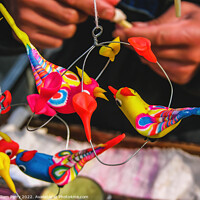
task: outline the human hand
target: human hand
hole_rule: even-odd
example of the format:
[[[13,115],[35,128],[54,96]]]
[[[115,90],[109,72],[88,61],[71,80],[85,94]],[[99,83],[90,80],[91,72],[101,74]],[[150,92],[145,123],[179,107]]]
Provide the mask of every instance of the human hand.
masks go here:
[[[112,20],[115,14],[115,8],[114,6],[118,4],[121,1],[119,0],[96,0],[97,7],[98,13],[98,17],[107,20]],[[64,3],[71,6],[72,7],[82,11],[83,12],[89,15],[93,15],[94,17],[94,0],[60,0]]]
[[[14,1],[10,0],[6,0],[5,3],[8,10],[13,17],[20,29],[21,29],[27,33],[29,37],[31,42],[36,46],[40,48],[57,47],[61,46],[63,42],[63,39],[72,37],[76,30],[76,24],[84,21],[87,17],[85,14],[59,2],[54,0],[47,0],[43,1],[39,0],[16,0]]]
[[[179,84],[186,84],[191,80],[195,73],[198,69],[200,65],[200,7],[194,4],[187,2],[182,2],[182,16],[179,18],[175,17],[174,6],[173,6],[165,13],[160,17],[154,20],[147,22],[138,22],[132,23],[133,27],[129,29],[125,29],[117,27],[113,34],[115,36],[113,37],[120,36],[121,40],[126,41],[130,37],[145,37],[151,40],[152,45],[152,49],[156,56],[159,62],[163,67],[172,81]],[[141,60],[146,63],[157,73],[162,76],[164,75],[157,65]]]
[[[40,0],[8,0],[5,1],[6,7],[15,20],[18,27],[28,34],[30,40],[35,46],[39,48],[44,48],[59,47],[63,44],[63,39],[70,38],[75,34],[76,30],[76,25],[86,20],[88,15],[89,14],[93,14],[94,11],[93,0],[46,0],[42,1]],[[114,12],[114,5],[120,0],[97,0],[97,4],[99,12],[98,13],[102,18],[107,19],[111,18]]]

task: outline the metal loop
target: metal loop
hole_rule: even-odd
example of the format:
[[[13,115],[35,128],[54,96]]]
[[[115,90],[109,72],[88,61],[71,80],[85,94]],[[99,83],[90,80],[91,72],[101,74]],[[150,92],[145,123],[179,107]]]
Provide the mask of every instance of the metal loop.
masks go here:
[[[97,45],[98,45],[98,42],[97,37],[99,37],[103,32],[103,27],[101,26],[97,26],[99,27],[95,27],[92,31],[92,35],[94,39],[94,44]]]
[[[103,32],[103,27],[101,26],[97,26],[99,27],[95,27],[92,31],[93,38],[94,37],[99,37]],[[98,33],[95,33],[96,32]]]

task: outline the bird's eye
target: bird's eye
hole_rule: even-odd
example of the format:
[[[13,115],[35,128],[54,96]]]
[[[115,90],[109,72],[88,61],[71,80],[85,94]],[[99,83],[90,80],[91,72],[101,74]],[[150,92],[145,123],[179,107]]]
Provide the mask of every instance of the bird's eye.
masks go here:
[[[12,154],[12,150],[10,149],[8,149],[4,152],[9,156],[13,155]]]
[[[19,169],[23,172],[25,172],[26,171],[26,167],[23,165],[19,165]]]
[[[122,106],[122,104],[121,100],[117,99],[115,100],[117,105],[120,107]]]

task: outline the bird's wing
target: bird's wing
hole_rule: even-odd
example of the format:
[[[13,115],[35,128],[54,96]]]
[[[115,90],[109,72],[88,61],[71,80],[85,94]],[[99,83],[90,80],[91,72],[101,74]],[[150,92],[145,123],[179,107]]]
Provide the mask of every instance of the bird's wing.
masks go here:
[[[140,132],[146,133],[144,134],[147,136],[152,136],[158,134],[162,131],[166,129],[179,122],[184,118],[185,118],[194,114],[198,114],[199,110],[198,108],[185,108],[173,109],[165,107],[159,106],[150,106],[149,109],[150,110],[148,114],[145,114],[143,113],[137,116],[136,121],[136,129]]]
[[[78,162],[75,161],[74,157],[77,153],[79,151],[64,150],[54,155],[53,162],[54,160],[54,164],[49,167],[49,174],[54,183],[55,183],[60,186],[66,185],[66,184],[75,179],[78,174],[83,167],[85,163],[80,161]]]

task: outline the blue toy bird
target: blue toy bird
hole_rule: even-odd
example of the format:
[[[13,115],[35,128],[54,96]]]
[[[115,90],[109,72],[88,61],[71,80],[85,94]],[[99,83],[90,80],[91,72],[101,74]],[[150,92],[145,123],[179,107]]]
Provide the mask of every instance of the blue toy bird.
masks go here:
[[[68,150],[64,150],[54,155],[55,156],[39,153],[36,150],[32,151],[24,151],[16,155],[15,162],[11,162],[17,165],[21,171],[30,176],[37,179],[49,182],[55,183],[59,186],[63,186],[67,184],[71,181],[75,179],[78,174],[86,163],[95,157],[94,151],[90,148],[91,149],[80,150],[82,151],[74,150],[76,151]],[[96,154],[98,155],[117,144],[125,137],[125,134],[122,134],[107,142],[108,143],[98,145],[95,149]]]

